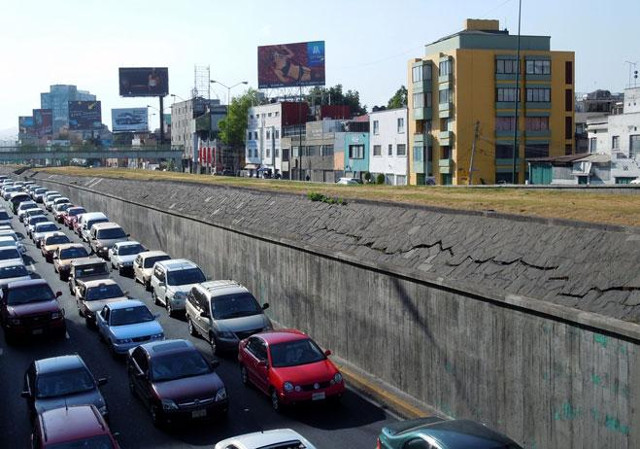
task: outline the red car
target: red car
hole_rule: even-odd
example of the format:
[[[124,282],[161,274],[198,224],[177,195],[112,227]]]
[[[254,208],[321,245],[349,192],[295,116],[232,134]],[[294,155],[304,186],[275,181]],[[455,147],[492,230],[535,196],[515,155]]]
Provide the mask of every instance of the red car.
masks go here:
[[[79,206],[75,206],[69,208],[63,216],[64,225],[68,227],[69,229],[73,229],[73,225],[77,220],[79,214],[86,213],[85,208]]]
[[[37,449],[46,448],[91,448],[118,449],[119,446],[106,423],[94,405],[76,405],[46,411],[38,415],[32,435],[32,447]]]
[[[290,329],[258,333],[239,342],[238,359],[240,363],[242,382],[246,385],[250,382],[270,396],[273,408],[278,412],[282,406],[300,402],[330,399],[338,400],[345,391],[345,384],[342,375],[336,367],[327,357],[332,353],[328,350],[323,352],[313,340],[301,331]]]

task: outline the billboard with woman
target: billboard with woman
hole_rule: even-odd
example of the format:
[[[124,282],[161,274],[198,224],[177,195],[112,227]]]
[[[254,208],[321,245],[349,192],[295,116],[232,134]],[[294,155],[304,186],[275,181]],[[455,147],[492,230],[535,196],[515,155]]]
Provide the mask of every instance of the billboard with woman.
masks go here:
[[[325,84],[325,41],[317,41],[280,45],[262,46],[258,48],[258,88],[272,88],[296,86],[312,86]]]

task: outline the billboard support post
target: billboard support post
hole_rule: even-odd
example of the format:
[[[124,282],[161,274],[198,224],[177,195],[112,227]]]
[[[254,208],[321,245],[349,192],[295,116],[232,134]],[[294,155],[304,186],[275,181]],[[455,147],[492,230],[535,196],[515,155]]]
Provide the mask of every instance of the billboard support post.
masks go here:
[[[302,105],[302,85],[299,85],[298,111],[298,126],[299,142],[298,151],[300,164],[299,169],[299,180],[301,181],[303,180],[302,159],[303,152],[302,149],[302,130],[301,126],[302,118],[301,119],[302,111],[301,113]]]
[[[159,112],[160,120],[160,145],[164,145],[164,114],[163,99],[163,95],[159,96],[159,106],[160,114]]]

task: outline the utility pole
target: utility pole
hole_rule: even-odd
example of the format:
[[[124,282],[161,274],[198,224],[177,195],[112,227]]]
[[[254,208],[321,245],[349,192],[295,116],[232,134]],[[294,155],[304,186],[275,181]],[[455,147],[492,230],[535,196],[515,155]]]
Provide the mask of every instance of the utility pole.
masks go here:
[[[472,186],[472,180],[474,168],[474,158],[476,147],[477,140],[479,133],[479,126],[480,122],[476,120],[475,126],[474,137],[472,145],[472,148],[470,160],[470,165],[469,172],[468,185]]]

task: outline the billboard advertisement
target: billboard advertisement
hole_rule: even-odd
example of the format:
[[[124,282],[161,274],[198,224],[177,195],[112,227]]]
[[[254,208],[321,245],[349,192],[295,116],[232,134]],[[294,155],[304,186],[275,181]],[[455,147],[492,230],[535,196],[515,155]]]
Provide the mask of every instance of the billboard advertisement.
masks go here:
[[[118,109],[112,109],[112,132],[144,132],[148,131],[148,112],[146,108],[122,108]]]
[[[34,120],[32,116],[19,116],[19,135],[22,137],[35,137],[35,131]]]
[[[120,96],[127,97],[146,97],[150,96],[155,97],[168,95],[169,91],[168,76],[168,68],[119,68],[119,74]]]
[[[52,109],[33,109],[33,117],[36,136],[39,138],[51,137],[53,133],[53,124]]]
[[[69,130],[87,130],[100,129],[102,125],[101,108],[101,101],[69,101]]]
[[[325,41],[308,42],[258,47],[258,88],[272,88],[296,86],[312,86],[325,84]]]

